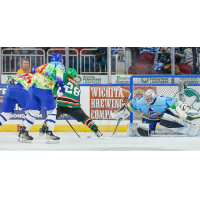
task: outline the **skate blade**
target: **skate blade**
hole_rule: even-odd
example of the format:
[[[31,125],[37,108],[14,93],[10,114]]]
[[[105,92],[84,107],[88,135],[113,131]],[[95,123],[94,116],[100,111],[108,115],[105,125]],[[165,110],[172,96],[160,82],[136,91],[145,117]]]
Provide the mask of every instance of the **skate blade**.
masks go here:
[[[32,140],[20,139],[22,138],[18,139],[18,142],[23,143],[32,143]]]
[[[49,144],[57,144],[61,141],[59,140],[47,140],[46,143]]]
[[[39,134],[38,139],[42,139],[43,138],[44,134],[40,133]]]

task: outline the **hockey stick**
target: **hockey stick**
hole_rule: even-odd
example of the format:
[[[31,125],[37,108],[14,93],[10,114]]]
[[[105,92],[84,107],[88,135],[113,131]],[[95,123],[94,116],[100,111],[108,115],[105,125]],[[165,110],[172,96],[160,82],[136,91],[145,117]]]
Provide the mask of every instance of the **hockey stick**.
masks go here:
[[[70,126],[79,138],[82,138],[75,130],[68,120],[67,119],[65,115],[63,113],[62,115]],[[90,138],[90,136],[85,137],[88,138]]]
[[[118,121],[114,131],[111,137],[114,137],[116,134],[117,129],[119,125],[122,120],[122,118],[121,118],[119,119],[118,120]],[[130,93],[128,98],[126,104],[130,101],[131,93]]]
[[[121,117],[118,121],[114,131],[111,137],[114,137],[116,134],[117,129],[122,119]]]

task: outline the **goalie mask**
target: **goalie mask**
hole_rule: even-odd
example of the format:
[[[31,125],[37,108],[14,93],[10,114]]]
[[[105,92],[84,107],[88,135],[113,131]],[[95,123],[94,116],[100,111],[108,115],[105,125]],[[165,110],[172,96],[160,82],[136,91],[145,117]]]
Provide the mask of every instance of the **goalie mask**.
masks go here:
[[[157,96],[153,89],[149,89],[145,92],[144,97],[144,99],[147,104],[147,106],[150,106],[152,102],[153,103],[154,102]]]

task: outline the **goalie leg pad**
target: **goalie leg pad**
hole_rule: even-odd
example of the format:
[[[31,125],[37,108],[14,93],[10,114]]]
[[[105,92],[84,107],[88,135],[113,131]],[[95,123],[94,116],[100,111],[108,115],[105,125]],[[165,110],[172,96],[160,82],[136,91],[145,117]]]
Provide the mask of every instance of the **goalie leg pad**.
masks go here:
[[[149,124],[139,123],[129,123],[127,126],[127,134],[132,137],[137,137],[146,136],[146,137],[150,136],[149,132],[150,132],[149,128]]]
[[[176,132],[188,135],[189,136],[197,136],[198,132],[198,125],[194,124],[191,123],[178,118],[172,116],[165,113],[162,118],[160,124],[161,125],[167,128],[168,128],[173,131]]]

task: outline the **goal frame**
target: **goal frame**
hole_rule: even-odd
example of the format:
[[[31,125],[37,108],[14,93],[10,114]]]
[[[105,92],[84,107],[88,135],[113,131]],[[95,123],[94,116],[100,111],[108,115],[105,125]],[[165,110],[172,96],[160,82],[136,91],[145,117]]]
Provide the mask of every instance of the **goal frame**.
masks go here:
[[[130,100],[134,99],[133,98],[133,86],[143,86],[147,86],[147,85],[147,84],[135,84],[133,85],[133,82],[134,78],[196,78],[200,78],[200,75],[161,75],[163,74],[159,75],[150,75],[146,74],[148,75],[132,75],[130,78],[130,91],[131,95]],[[149,86],[178,86],[178,84],[174,83],[173,84],[173,79],[171,79],[172,81],[172,83],[170,84],[166,84],[152,83],[148,84],[148,85]],[[130,123],[133,123],[133,112],[130,112]],[[188,86],[200,86],[200,81],[199,84],[188,84]]]

